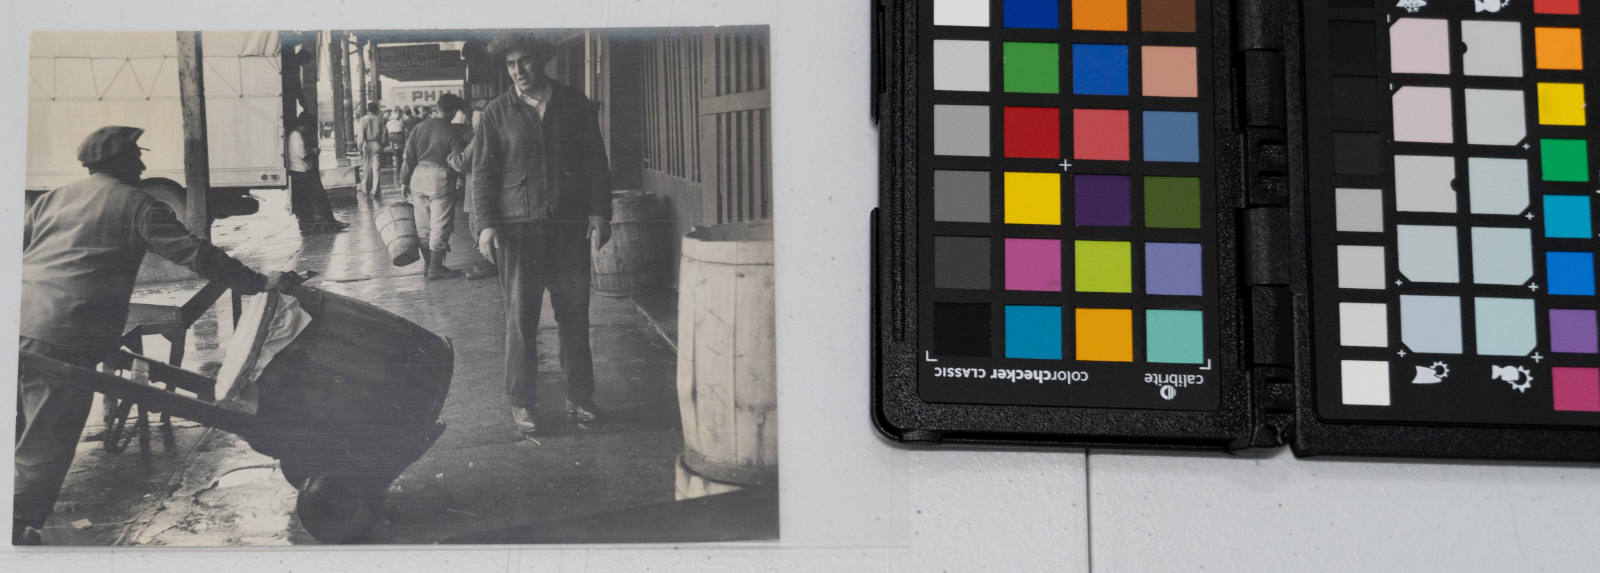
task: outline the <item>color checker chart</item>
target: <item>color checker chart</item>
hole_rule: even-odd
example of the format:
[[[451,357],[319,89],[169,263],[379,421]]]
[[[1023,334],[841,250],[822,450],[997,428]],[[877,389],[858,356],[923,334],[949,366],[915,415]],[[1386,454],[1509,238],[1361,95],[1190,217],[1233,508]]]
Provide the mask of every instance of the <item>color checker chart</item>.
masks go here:
[[[1310,164],[1309,214],[1318,412],[1326,418],[1493,425],[1600,426],[1600,348],[1597,344],[1596,252],[1600,250],[1597,116],[1588,112],[1586,98],[1600,88],[1600,13],[1600,3],[1566,0],[1390,1],[1346,0],[1307,4],[1307,32],[1307,60],[1310,156],[1332,158]]]
[[[938,402],[1204,410],[1217,408],[1220,392],[1214,369],[1218,346],[1217,237],[1211,157],[1212,128],[1208,2],[1201,0],[925,0],[919,4],[920,93],[918,144],[917,222],[921,295],[918,300],[921,345],[918,392],[925,401]]]

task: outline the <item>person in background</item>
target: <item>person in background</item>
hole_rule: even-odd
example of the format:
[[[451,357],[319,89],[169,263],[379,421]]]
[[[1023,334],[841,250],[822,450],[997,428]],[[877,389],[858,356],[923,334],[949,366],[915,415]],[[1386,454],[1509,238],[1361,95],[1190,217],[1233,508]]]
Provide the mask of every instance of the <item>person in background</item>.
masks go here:
[[[389,109],[388,118],[385,124],[388,151],[391,157],[391,164],[395,172],[395,181],[398,181],[405,138],[403,120],[403,113],[399,107]]]
[[[452,122],[452,126],[468,143],[461,153],[453,155],[449,158],[450,167],[461,175],[458,179],[458,198],[464,212],[470,214],[472,210],[471,193],[467,192],[470,185],[473,156],[473,135],[476,129],[475,120],[480,117],[477,109],[466,109],[458,112]],[[495,276],[496,270],[492,262],[481,258],[465,271],[466,278],[470,280],[480,280]],[[473,105],[481,107],[481,100]],[[476,248],[476,239],[474,235],[473,242]],[[472,120],[468,120],[470,113]]]
[[[279,272],[263,276],[187,230],[171,207],[138,188],[144,167],[137,141],[143,129],[108,125],[93,132],[78,146],[77,157],[90,176],[39,196],[25,214],[21,276],[20,350],[89,369],[119,347],[137,274],[147,251],[193,270],[206,279],[222,282],[242,295],[288,286]],[[19,372],[12,543],[16,545],[42,545],[40,530],[51,512],[74,457],[95,392],[51,378],[24,362]]]
[[[447,120],[465,104],[458,96],[447,94],[439,99],[439,113],[417,124],[408,136],[400,182],[405,196],[411,198],[413,189],[417,194],[412,201],[416,211],[416,223],[419,241],[424,244],[425,280],[458,278],[462,273],[444,266],[449,247],[449,238],[454,226],[456,204],[454,187],[456,174],[448,165],[450,156],[460,154],[467,143]]]
[[[349,224],[337,220],[334,216],[326,191],[322,184],[319,162],[320,149],[317,145],[318,123],[313,112],[305,111],[298,116],[296,125],[289,135],[289,167],[291,202],[291,210],[299,221],[299,228],[302,235],[338,232],[344,230]]]
[[[379,105],[375,102],[369,102],[366,107],[366,114],[358,120],[356,132],[357,143],[362,159],[362,178],[358,188],[361,193],[376,198],[381,194],[381,155],[385,132],[384,121],[379,115]]]
[[[530,440],[537,431],[536,402],[539,320],[544,291],[549,292],[560,341],[560,363],[566,379],[566,413],[580,424],[603,418],[594,400],[594,376],[589,327],[591,251],[609,241],[611,210],[611,175],[594,105],[578,90],[551,80],[543,69],[556,52],[553,46],[525,33],[501,33],[489,43],[491,57],[503,61],[513,87],[487,105],[473,142],[472,222],[481,252],[498,267],[506,318],[506,390],[516,428]]]

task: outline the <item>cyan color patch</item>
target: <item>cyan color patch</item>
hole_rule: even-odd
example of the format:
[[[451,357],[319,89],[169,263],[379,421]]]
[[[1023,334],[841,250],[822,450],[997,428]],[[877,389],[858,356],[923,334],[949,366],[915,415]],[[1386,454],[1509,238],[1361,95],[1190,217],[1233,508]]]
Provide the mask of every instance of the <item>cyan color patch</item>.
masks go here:
[[[1594,271],[1594,254],[1587,252],[1546,252],[1547,275],[1549,281],[1548,292],[1553,295],[1570,295],[1591,296],[1595,295]]]
[[[1073,94],[1085,95],[1125,96],[1129,94],[1128,85],[1128,45],[1073,44],[1072,48],[1073,72]]]
[[[1551,238],[1595,238],[1591,222],[1591,207],[1590,198],[1585,196],[1546,195],[1543,198],[1545,220],[1545,236]]]
[[[1186,162],[1193,163],[1199,161],[1198,114],[1193,112],[1155,111],[1143,112],[1144,156],[1145,161],[1160,162]]]
[[[1010,358],[1037,359],[1062,359],[1062,309],[1056,306],[1005,306],[1005,357]]]
[[[1203,312],[1196,310],[1146,310],[1147,361],[1154,363],[1171,363],[1198,364],[1204,362]]]
[[[1005,27],[1015,28],[1057,29],[1059,25],[1058,0],[1005,0],[1004,5],[1003,23]]]

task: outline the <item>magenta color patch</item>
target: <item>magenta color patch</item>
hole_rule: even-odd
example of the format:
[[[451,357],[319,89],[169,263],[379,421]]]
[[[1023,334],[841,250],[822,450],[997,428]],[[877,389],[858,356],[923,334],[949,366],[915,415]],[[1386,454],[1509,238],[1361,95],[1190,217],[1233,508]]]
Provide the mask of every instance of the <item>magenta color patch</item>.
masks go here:
[[[1007,290],[1058,292],[1062,290],[1061,267],[1061,241],[1052,239],[1035,239],[1007,238],[1005,242],[1005,285]]]
[[[1600,412],[1600,368],[1553,367],[1552,372],[1554,399],[1554,409],[1558,411]]]

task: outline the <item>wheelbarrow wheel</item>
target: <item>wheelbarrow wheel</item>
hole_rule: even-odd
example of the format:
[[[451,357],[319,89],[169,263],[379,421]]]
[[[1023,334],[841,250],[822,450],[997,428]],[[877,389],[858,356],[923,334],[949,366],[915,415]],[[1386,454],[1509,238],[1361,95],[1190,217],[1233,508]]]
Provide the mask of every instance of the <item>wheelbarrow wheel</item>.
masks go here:
[[[373,486],[370,481],[343,474],[323,474],[309,477],[298,496],[296,510],[302,525],[317,541],[333,544],[357,541],[370,532],[381,521],[384,501],[382,489]]]
[[[309,476],[309,472],[299,464],[285,460],[280,461],[280,471],[288,483],[298,490],[303,489]]]

